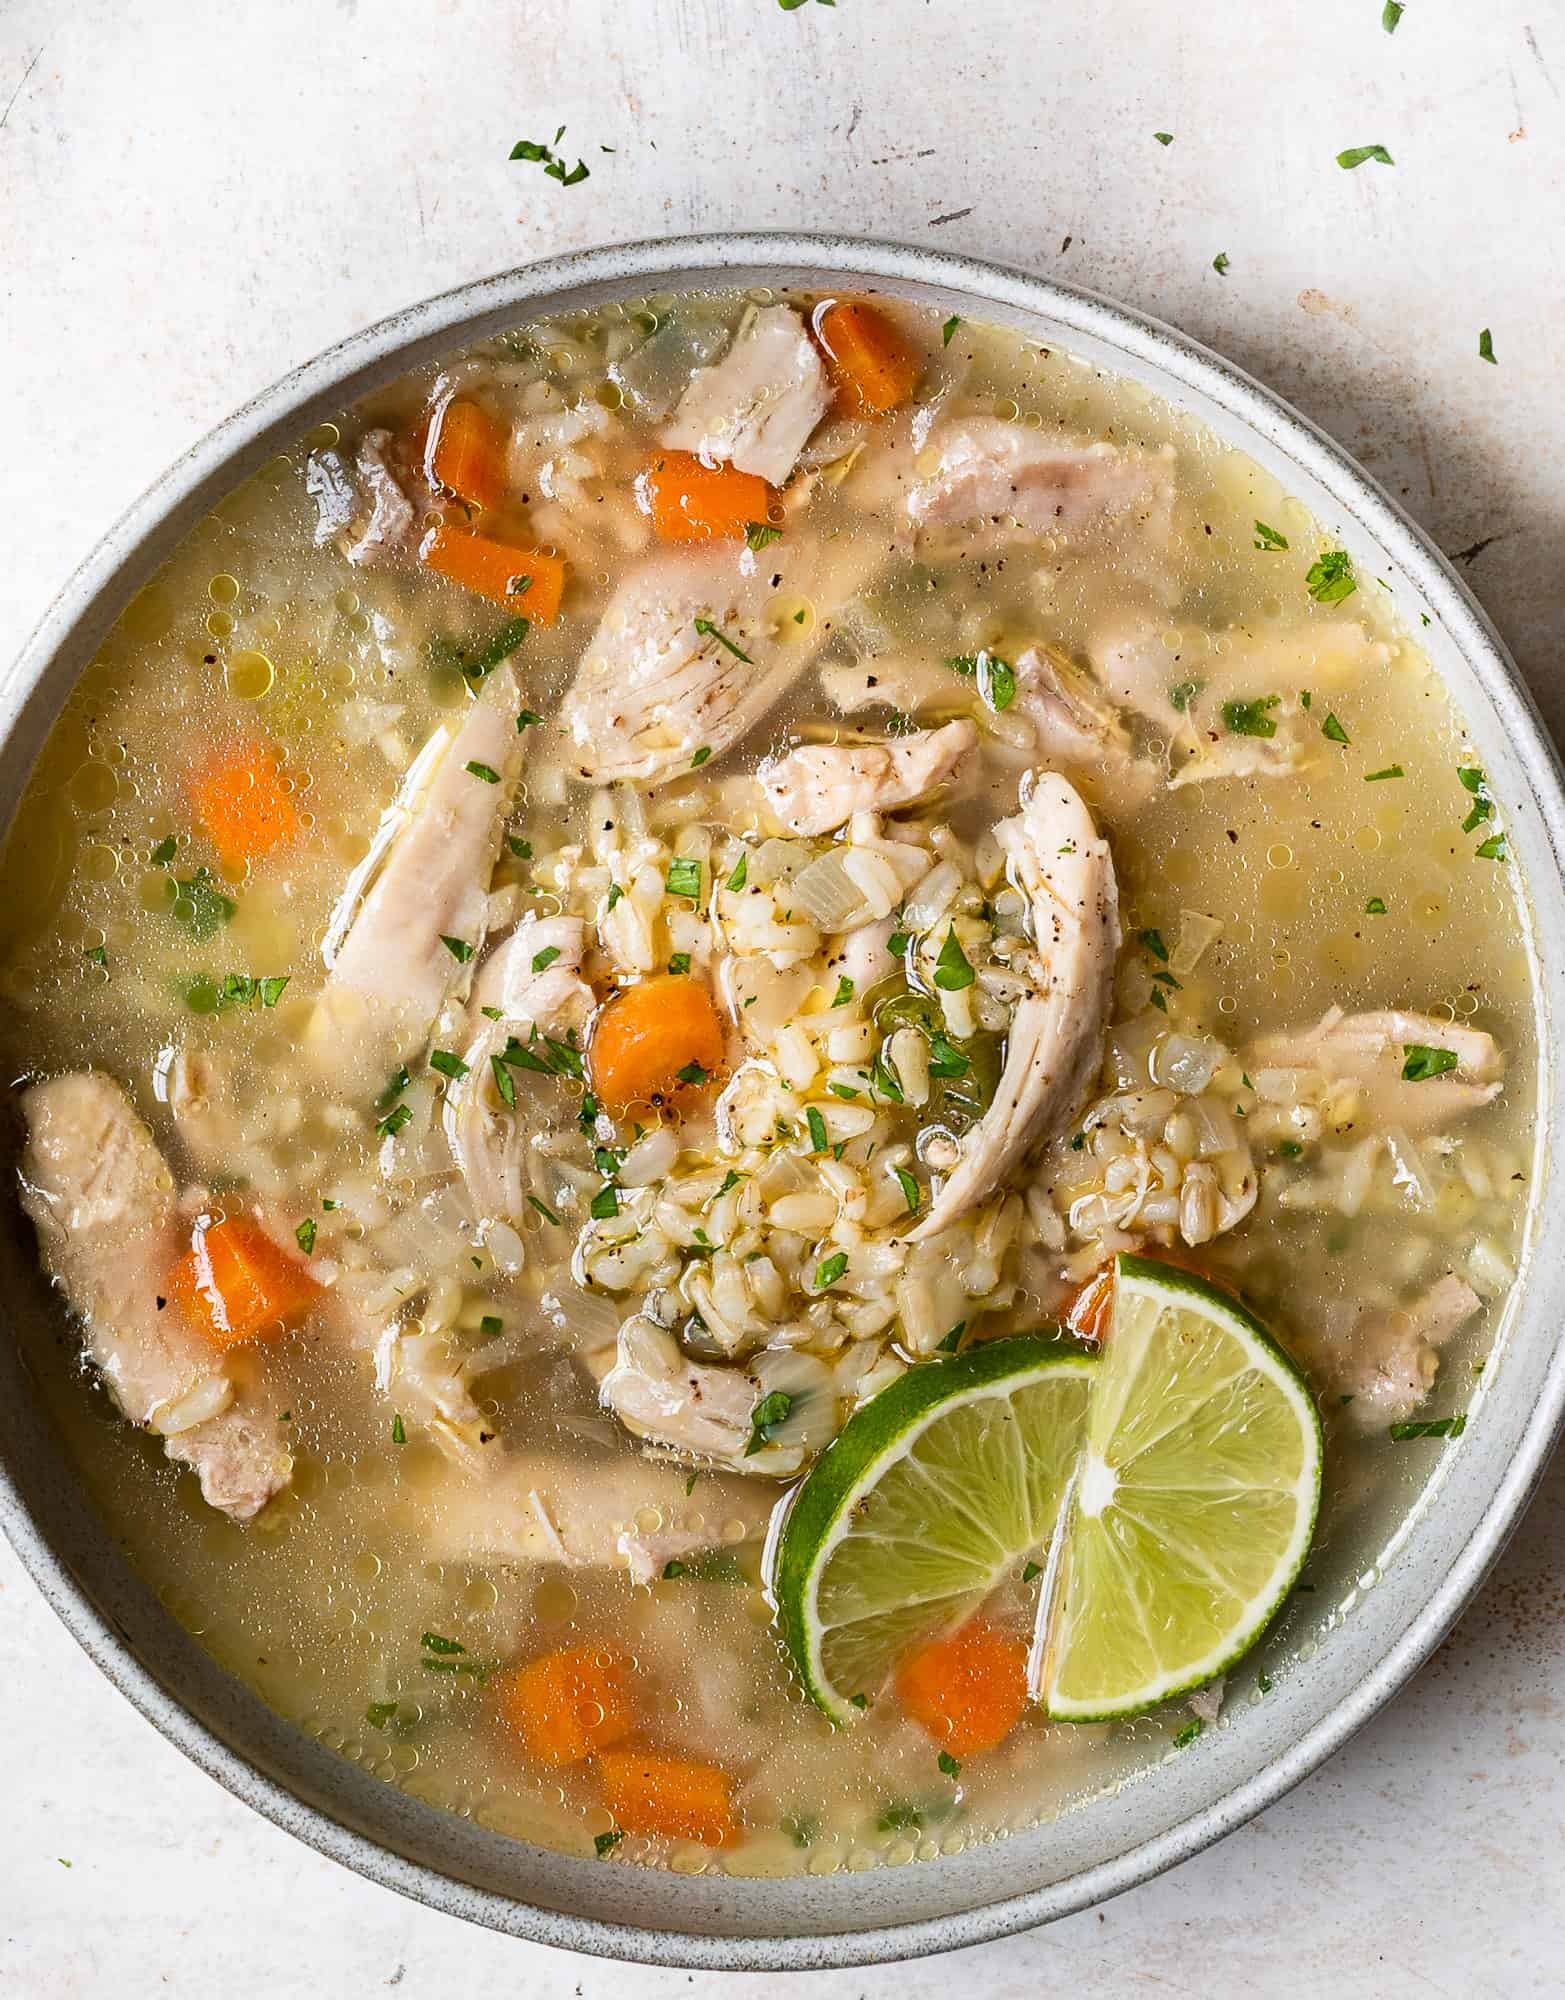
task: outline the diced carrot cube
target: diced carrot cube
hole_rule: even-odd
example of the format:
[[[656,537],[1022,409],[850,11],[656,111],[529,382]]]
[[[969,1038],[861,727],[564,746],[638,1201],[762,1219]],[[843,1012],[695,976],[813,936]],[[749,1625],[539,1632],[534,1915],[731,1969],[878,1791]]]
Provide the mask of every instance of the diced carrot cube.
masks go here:
[[[197,1225],[192,1247],[175,1265],[168,1280],[169,1295],[201,1333],[220,1349],[279,1332],[309,1309],[322,1289],[308,1271],[255,1223],[238,1215],[207,1226]]]
[[[726,465],[709,466],[693,453],[670,450],[659,453],[638,482],[638,493],[660,539],[676,543],[699,543],[743,537],[750,522],[766,525],[773,491],[764,479]]]
[[[1028,1646],[980,1616],[969,1621],[956,1632],[927,1643],[902,1662],[896,1674],[895,1688],[905,1710],[945,1750],[958,1759],[995,1747],[1016,1724],[1026,1707]]]
[[[620,1115],[634,1106],[670,1100],[686,1088],[700,1087],[721,1068],[725,1054],[722,1022],[704,984],[681,974],[648,978],[610,998],[599,1014],[588,1045],[588,1063],[593,1090],[613,1115]]]
[[[431,421],[424,457],[428,479],[474,507],[486,510],[495,506],[503,495],[505,485],[502,435],[485,410],[471,399],[456,397],[444,405]]]
[[[212,840],[223,863],[234,866],[257,861],[292,838],[298,828],[298,816],[284,779],[281,763],[272,745],[259,739],[232,743],[209,756],[189,781],[197,818]]]
[[[846,409],[867,417],[882,414],[908,399],[922,374],[920,361],[889,316],[862,301],[835,302],[816,317],[815,333],[827,357],[829,370]]]
[[[566,568],[562,560],[542,551],[521,548],[472,531],[441,523],[430,530],[419,549],[420,560],[427,568],[473,592],[540,623],[552,623],[559,614]]]
[[[604,1752],[597,1761],[604,1801],[617,1825],[629,1831],[689,1840],[717,1848],[732,1845],[740,1838],[727,1775],[717,1767],[644,1749],[615,1749]]]
[[[631,1731],[635,1718],[628,1660],[614,1647],[589,1645],[551,1652],[497,1678],[494,1684],[503,1721],[519,1737],[530,1756],[542,1764],[558,1766],[576,1762],[620,1740]]]

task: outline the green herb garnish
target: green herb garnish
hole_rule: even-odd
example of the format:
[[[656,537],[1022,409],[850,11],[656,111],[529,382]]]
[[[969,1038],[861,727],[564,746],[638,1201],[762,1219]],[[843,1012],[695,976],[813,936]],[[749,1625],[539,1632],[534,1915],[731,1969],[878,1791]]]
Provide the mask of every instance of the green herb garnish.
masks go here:
[[[467,763],[464,767],[467,773],[488,784],[499,784],[501,775],[490,766],[475,760]]]
[[[1458,1054],[1452,1049],[1413,1044],[1404,1046],[1405,1061],[1401,1072],[1403,1080],[1415,1082],[1428,1080],[1456,1069],[1459,1062]]]
[[[1276,733],[1276,724],[1268,711],[1280,704],[1280,697],[1274,694],[1245,701],[1230,701],[1222,704],[1221,713],[1225,728],[1231,733],[1260,738],[1273,738]]]
[[[1257,518],[1254,522],[1255,538],[1253,546],[1258,550],[1273,551],[1286,551],[1289,547],[1288,540],[1277,531]]]
[[[475,946],[461,939],[442,934],[440,940],[443,945],[458,963],[466,964],[475,956]]]
[[[1344,727],[1334,713],[1329,713],[1321,726],[1322,735],[1333,742],[1346,747],[1349,743],[1350,739]]]
[[[407,1441],[406,1430],[400,1413],[394,1413],[391,1429],[391,1441],[397,1445],[404,1445]]]
[[[921,1193],[918,1182],[912,1173],[902,1167],[894,1168],[894,1174],[903,1195],[909,1215],[917,1213],[921,1199]]]
[[[848,1255],[838,1250],[821,1261],[817,1267],[814,1277],[815,1288],[819,1291],[827,1289],[838,1281],[848,1270]]]
[[[1337,164],[1344,169],[1352,170],[1369,161],[1375,161],[1389,166],[1395,164],[1386,147],[1381,144],[1371,144],[1346,149],[1336,156]]]
[[[1405,776],[1404,768],[1398,764],[1394,764],[1365,775],[1364,782],[1377,782],[1401,778]]]
[[[598,1858],[603,1858],[624,1839],[623,1829],[616,1827],[594,1836],[594,1850]]]
[[[751,521],[745,525],[745,539],[748,547],[753,551],[759,552],[780,538],[782,530],[778,527],[769,523]]]
[[[459,1080],[469,1074],[469,1066],[452,1051],[438,1049],[431,1052],[428,1063],[432,1069],[452,1080]]]
[[[1433,1420],[1417,1420],[1392,1424],[1389,1428],[1389,1436],[1394,1442],[1423,1438],[1457,1438],[1465,1431],[1466,1415],[1462,1414]]]
[[[1306,589],[1313,600],[1323,603],[1339,603],[1357,590],[1350,554],[1343,549],[1324,551],[1312,564],[1306,574]]]
[[[698,617],[693,622],[695,631],[702,636],[714,638],[733,656],[745,664],[754,664],[753,660],[725,635],[720,628],[710,620]]]
[[[676,857],[670,861],[666,877],[666,890],[672,895],[696,899],[700,897],[702,865],[699,859],[684,857]]]
[[[760,1452],[776,1431],[787,1419],[794,1405],[795,1397],[781,1390],[773,1390],[764,1395],[754,1406],[751,1413],[751,1434],[743,1455],[750,1456]]]
[[[1497,360],[1494,350],[1491,329],[1485,328],[1480,333],[1478,343],[1479,357],[1497,366]]]
[[[935,986],[943,991],[954,992],[964,990],[974,983],[976,975],[957,938],[953,925],[948,928],[947,936],[939,952],[934,979]]]
[[[746,885],[748,857],[747,852],[743,852],[724,885],[727,890],[734,893],[742,891]]]

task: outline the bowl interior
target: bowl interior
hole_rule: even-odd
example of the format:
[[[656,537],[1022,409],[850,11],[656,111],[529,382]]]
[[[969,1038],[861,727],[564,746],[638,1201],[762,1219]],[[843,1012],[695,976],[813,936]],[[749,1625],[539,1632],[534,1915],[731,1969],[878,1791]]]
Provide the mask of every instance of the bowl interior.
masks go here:
[[[0,1218],[0,1273],[16,1339],[0,1343],[0,1519],[54,1608],[111,1679],[180,1747],[226,1786],[305,1840],[377,1880],[493,1927],[573,1948],[654,1962],[782,1967],[860,1962],[973,1943],[1098,1901],[1218,1838],[1278,1796],[1346,1738],[1424,1659],[1472,1592],[1519,1512],[1565,1408],[1565,1355],[1554,1336],[1565,1304],[1565,1265],[1530,1259],[1464,1444],[1446,1451],[1388,1569],[1372,1590],[1342,1565],[1364,1551],[1329,1550],[1317,1576],[1315,1655],[1257,1705],[1241,1707],[1190,1756],[1056,1821],[930,1864],[779,1882],[612,1867],[547,1852],[429,1807],[369,1777],[286,1724],[212,1662],[129,1570],[86,1498],[45,1412],[37,1372],[70,1366],[28,1229],[9,1195]],[[0,811],[9,819],[48,725],[122,603],[221,494],[310,424],[411,365],[536,313],[572,312],[638,291],[767,283],[891,290],[937,310],[1006,323],[1180,402],[1278,476],[1372,573],[1434,616],[1422,639],[1479,742],[1531,900],[1544,1114],[1538,1140],[1534,1219],[1554,1202],[1552,1036],[1565,970],[1565,898],[1558,858],[1565,812],[1553,749],[1489,625],[1441,557],[1338,449],[1235,370],[1158,325],[1077,291],[965,259],[836,239],[752,237],[627,246],[505,274],[416,307],[332,349],[247,407],[179,462],[79,570],[0,689]]]

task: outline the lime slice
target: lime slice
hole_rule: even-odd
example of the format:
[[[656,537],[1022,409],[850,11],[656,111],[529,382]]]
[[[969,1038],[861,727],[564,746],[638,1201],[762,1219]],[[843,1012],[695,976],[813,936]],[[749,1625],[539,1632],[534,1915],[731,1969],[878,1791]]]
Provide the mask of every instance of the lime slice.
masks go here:
[[[1195,1687],[1224,1671],[1253,1645],[1288,1593],[1309,1549],[1318,1509],[1323,1438],[1314,1401],[1298,1372],[1255,1318],[1212,1285],[1168,1265],[1120,1255],[1112,1317],[1089,1411],[1086,1442],[1066,1524],[1043,1680],[1043,1699],[1052,1718],[1081,1721],[1127,1716]]]
[[[786,1642],[812,1697],[832,1720],[845,1723],[883,1683],[898,1659],[925,1638],[958,1624],[1026,1557],[1044,1560],[1082,1444],[1096,1360],[1044,1339],[1026,1336],[985,1343],[964,1356],[910,1370],[855,1413],[802,1486],[783,1529],[772,1582]]]

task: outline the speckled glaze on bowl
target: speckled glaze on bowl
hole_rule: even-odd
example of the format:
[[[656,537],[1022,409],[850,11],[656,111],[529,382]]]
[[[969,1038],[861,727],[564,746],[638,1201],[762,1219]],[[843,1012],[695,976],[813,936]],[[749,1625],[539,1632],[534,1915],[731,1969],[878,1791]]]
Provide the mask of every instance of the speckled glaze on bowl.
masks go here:
[[[674,1874],[567,1857],[507,1838],[394,1791],[291,1727],[215,1664],[131,1573],[87,1501],[42,1408],[27,1358],[53,1314],[29,1233],[7,1193],[0,1248],[9,1337],[0,1342],[0,1521],[47,1600],[102,1671],[170,1740],[229,1790],[314,1847],[380,1883],[496,1930],[598,1955],[705,1968],[807,1968],[883,1961],[978,1943],[1096,1903],[1195,1853],[1269,1805],[1343,1743],[1419,1667],[1472,1595],[1523,1509],[1565,1413],[1565,1259],[1531,1256],[1464,1441],[1441,1452],[1436,1478],[1375,1589],[1346,1573],[1324,1580],[1316,1654],[1176,1761],[1060,1820],[932,1863],[780,1882]],[[1279,477],[1371,573],[1432,614],[1423,639],[1478,740],[1532,904],[1543,1091],[1534,1216],[1556,1205],[1554,1032],[1565,990],[1565,796],[1555,752],[1491,626],[1444,558],[1333,442],[1239,371],[1165,326],[1073,288],[965,257],[836,237],[770,234],[703,237],[608,248],[503,273],[434,298],[356,334],[283,379],[191,449],[116,526],[70,580],[0,685],[0,815],[8,823],[40,745],[72,684],[124,603],[217,499],[311,425],[408,368],[531,316],[575,312],[625,295],[708,286],[794,285],[897,293],[937,310],[1005,323],[1181,403]]]

